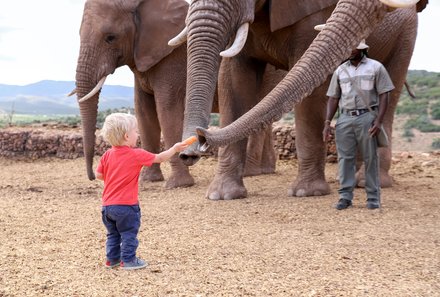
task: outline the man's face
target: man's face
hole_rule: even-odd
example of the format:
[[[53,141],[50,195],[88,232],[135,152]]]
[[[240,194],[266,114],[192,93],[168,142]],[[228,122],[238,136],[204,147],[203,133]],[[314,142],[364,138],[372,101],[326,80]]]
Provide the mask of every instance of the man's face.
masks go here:
[[[360,60],[362,57],[362,50],[357,49],[353,49],[349,58],[351,60]]]

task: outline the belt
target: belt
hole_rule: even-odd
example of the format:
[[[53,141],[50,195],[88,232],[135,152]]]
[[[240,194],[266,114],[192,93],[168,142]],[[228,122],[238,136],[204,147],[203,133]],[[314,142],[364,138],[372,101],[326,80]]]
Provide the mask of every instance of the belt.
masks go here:
[[[368,110],[370,109],[366,108],[364,109],[353,109],[349,110],[345,109],[341,109],[341,112],[348,115],[353,116],[358,116],[363,114],[370,111]],[[374,106],[370,108],[373,110],[374,110],[378,107]]]

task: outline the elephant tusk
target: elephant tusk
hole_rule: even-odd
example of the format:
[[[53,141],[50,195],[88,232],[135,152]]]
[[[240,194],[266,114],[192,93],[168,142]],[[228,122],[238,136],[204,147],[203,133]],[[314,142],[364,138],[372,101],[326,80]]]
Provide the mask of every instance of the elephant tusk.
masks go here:
[[[249,23],[247,22],[241,25],[237,31],[236,37],[232,45],[229,49],[226,50],[221,52],[220,55],[223,57],[233,57],[239,53],[242,49],[244,46],[246,42],[249,29]]]
[[[169,39],[168,45],[173,47],[178,46],[186,42],[187,39],[188,29],[185,25],[185,28],[175,37],[170,40]]]
[[[325,27],[325,24],[320,24],[318,25],[317,25],[313,28],[318,31],[322,31]]]
[[[76,88],[72,90],[67,96],[68,97],[72,96],[72,95],[76,94],[77,91]]]
[[[87,100],[96,94],[102,87],[106,79],[106,76],[104,76],[98,83],[91,92],[90,92],[86,95],[77,101],[79,102],[83,102]]]
[[[404,8],[412,6],[416,4],[420,0],[379,0],[383,3],[388,6],[398,8]]]

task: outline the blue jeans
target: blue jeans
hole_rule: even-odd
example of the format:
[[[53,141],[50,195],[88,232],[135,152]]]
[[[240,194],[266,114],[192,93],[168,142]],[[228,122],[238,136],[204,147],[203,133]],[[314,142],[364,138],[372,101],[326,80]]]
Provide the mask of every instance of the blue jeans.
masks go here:
[[[130,205],[111,205],[111,206],[102,206],[102,220],[107,230],[106,254],[107,260],[118,260],[120,259],[124,262],[130,262],[135,258],[138,245],[138,241],[137,236],[140,226],[141,213],[139,205],[128,206]]]

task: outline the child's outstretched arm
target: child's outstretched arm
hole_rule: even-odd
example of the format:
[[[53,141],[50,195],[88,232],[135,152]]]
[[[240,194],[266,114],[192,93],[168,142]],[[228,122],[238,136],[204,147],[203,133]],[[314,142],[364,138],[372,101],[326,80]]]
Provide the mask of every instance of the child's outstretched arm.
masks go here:
[[[179,142],[175,144],[169,149],[158,154],[156,154],[156,156],[153,162],[154,163],[160,163],[168,160],[175,154],[182,151],[189,146],[187,142],[183,141],[184,142]]]
[[[96,179],[101,180],[105,179],[103,178],[103,174],[101,172],[95,171],[95,175]]]

